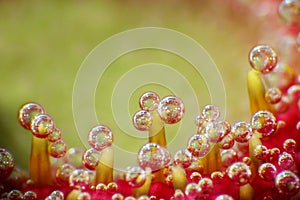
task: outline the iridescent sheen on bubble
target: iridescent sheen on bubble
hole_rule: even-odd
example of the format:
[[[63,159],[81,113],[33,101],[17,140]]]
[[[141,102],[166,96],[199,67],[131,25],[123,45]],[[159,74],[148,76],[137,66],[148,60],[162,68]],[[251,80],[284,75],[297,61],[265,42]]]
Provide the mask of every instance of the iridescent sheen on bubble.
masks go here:
[[[48,139],[49,142],[56,142],[56,141],[61,139],[62,134],[60,129],[58,128],[54,128],[54,130],[49,134],[47,139]]]
[[[51,143],[49,147],[50,151],[49,151],[51,156],[55,158],[59,158],[64,156],[66,154],[67,150],[67,144],[62,140],[57,140],[56,142],[52,143]]]
[[[45,114],[42,114],[38,115],[32,120],[31,125],[31,130],[34,136],[38,137],[39,138],[44,138],[48,137],[48,136],[54,129],[54,123],[52,119],[49,115]]]
[[[264,163],[259,166],[258,173],[261,178],[266,181],[273,181],[275,179],[277,172],[277,170],[275,166],[271,163]]]
[[[249,60],[251,67],[255,70],[264,74],[267,73],[271,72],[276,66],[277,64],[277,55],[275,51],[270,47],[266,45],[259,45],[251,49],[251,50],[249,54]]]
[[[281,90],[277,88],[270,88],[266,91],[265,96],[266,103],[267,102],[271,104],[275,104],[279,102],[281,100],[282,94]]]
[[[183,117],[185,110],[184,104],[181,99],[175,96],[167,96],[160,101],[158,107],[158,113],[160,117],[165,123],[170,124],[174,124],[180,121]]]
[[[188,142],[187,148],[189,152],[191,152],[192,155],[196,157],[202,157],[206,155],[210,150],[210,146],[208,138],[204,135],[194,134],[195,135],[191,136]]]
[[[26,129],[30,130],[31,125],[31,121],[38,115],[40,114],[44,114],[44,108],[40,105],[36,103],[27,103],[29,104],[24,104],[20,109],[18,114],[18,118],[21,125]]]
[[[136,129],[141,131],[145,131],[150,129],[152,125],[152,116],[149,112],[144,110],[139,110],[141,111],[136,112],[133,117],[132,122],[133,120],[133,124]]]
[[[96,169],[97,165],[98,167],[99,161],[100,152],[92,148],[91,148],[87,150],[86,150],[83,155],[82,159],[83,163],[85,166],[87,168],[91,170],[92,170]]]
[[[277,127],[277,124],[275,116],[270,112],[268,111],[259,111],[255,113],[254,113],[251,119],[251,125],[252,129],[262,134],[263,137],[269,136],[276,131]]]
[[[147,111],[152,111],[157,109],[158,107],[159,101],[160,103],[160,99],[159,95],[154,92],[148,92],[144,93],[140,98],[139,103],[141,109]]]
[[[210,122],[213,121],[217,120],[219,117],[220,113],[218,107],[214,105],[206,105],[202,110],[202,115],[205,120]]]
[[[97,150],[100,151],[107,147],[112,145],[113,139],[113,135],[112,131],[106,126],[101,125],[94,127],[90,132],[88,137],[88,141],[91,146],[92,147]]]
[[[279,193],[283,194],[287,196],[293,196],[299,192],[300,188],[300,182],[298,177],[297,176],[297,175],[290,171],[286,170],[278,174],[277,175],[275,179],[275,185],[279,192]]]
[[[236,162],[234,163],[228,167],[227,172],[228,177],[236,184],[239,186],[245,185],[245,184],[249,183],[250,179],[252,174],[250,169],[249,166],[242,162]]]
[[[252,129],[249,123],[241,121],[242,122],[237,122],[234,124],[233,125],[231,130],[234,137],[234,140],[238,142],[243,143],[248,142],[251,137],[252,137],[253,133]]]

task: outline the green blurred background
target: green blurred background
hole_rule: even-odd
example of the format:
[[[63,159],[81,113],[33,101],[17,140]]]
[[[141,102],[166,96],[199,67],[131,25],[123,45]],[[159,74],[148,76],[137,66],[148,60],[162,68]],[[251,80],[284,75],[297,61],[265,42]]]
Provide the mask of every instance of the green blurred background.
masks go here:
[[[246,17],[239,17],[233,8],[219,0],[206,1],[202,0],[196,1],[165,0],[141,1],[124,0],[114,1],[39,1],[35,0],[21,1],[8,1],[0,0],[0,104],[0,146],[9,149],[14,155],[18,165],[26,169],[30,150],[31,133],[22,129],[17,120],[17,112],[21,105],[26,102],[33,101],[42,104],[48,113],[54,118],[56,125],[62,129],[64,139],[70,147],[83,146],[76,132],[72,112],[72,91],[77,72],[81,64],[90,51],[102,41],[113,35],[126,30],[139,27],[154,26],[174,29],[191,37],[200,43],[209,53],[219,68],[224,81],[227,97],[227,109],[226,118],[231,122],[239,120],[249,120],[248,101],[245,76],[249,68],[247,60],[247,54],[257,40],[255,19],[250,20]],[[163,63],[175,67],[187,65],[181,59],[164,53],[145,50],[128,55],[116,61],[114,65],[133,66],[149,62]],[[119,73],[107,72],[105,85],[109,88],[109,81],[117,77]],[[205,84],[203,88],[203,106],[209,101]],[[107,92],[105,88],[97,93],[96,99]],[[130,102],[135,102],[139,94],[138,90]],[[101,106],[96,104],[97,111],[106,112]],[[138,107],[137,101],[130,110],[134,112]],[[103,121],[109,124],[112,119],[103,117]],[[131,142],[125,140],[125,144]]]

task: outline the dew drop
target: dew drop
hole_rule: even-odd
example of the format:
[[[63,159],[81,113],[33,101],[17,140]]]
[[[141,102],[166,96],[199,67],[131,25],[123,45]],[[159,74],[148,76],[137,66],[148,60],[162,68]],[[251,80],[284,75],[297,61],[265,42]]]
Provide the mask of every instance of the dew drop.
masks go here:
[[[154,92],[148,92],[144,93],[140,98],[139,103],[141,109],[147,111],[152,111],[157,109],[158,107],[159,101],[160,103],[160,99],[159,95]]]
[[[241,121],[236,123],[232,126],[232,133],[234,137],[234,140],[238,142],[243,143],[248,142],[248,140],[252,137],[253,133],[250,124],[249,124],[246,122]]]
[[[132,120],[133,122],[134,127],[138,130],[143,131],[149,130],[151,126],[153,121],[152,122],[152,117],[150,113],[149,112],[144,110],[139,110],[141,111],[136,112]]]
[[[36,103],[30,103],[23,105],[20,109],[18,115],[18,119],[21,125],[26,129],[30,130],[31,124],[31,122],[36,116],[40,114],[44,114],[44,110],[42,106]]]
[[[183,117],[185,110],[184,105],[181,99],[175,96],[167,96],[160,101],[158,107],[158,113],[160,117],[165,123],[170,124],[174,124],[180,121]]]
[[[288,196],[292,196],[298,193],[300,189],[300,183],[299,179],[293,172],[286,170],[287,171],[283,171],[276,176],[275,181],[275,185],[278,190],[280,193]]]
[[[270,148],[267,158],[268,162],[277,162],[280,155],[280,149],[278,148],[272,148],[271,150]]]
[[[78,189],[86,189],[88,186],[90,182],[90,179],[89,174],[86,170],[82,169],[75,169],[71,174],[69,178],[69,182],[71,187]]]
[[[193,172],[190,176],[190,181],[194,183],[198,183],[202,178],[202,175],[198,172]]]
[[[284,21],[289,25],[299,25],[300,23],[300,4],[298,0],[284,0],[280,3],[279,7],[279,11],[278,9],[279,14]]]
[[[91,148],[87,150],[86,150],[83,155],[82,159],[83,163],[85,166],[87,168],[91,170],[92,170],[96,169],[97,165],[98,167],[99,161],[100,152],[92,148]]]
[[[230,166],[227,169],[227,174],[230,179],[236,184],[240,186],[247,184],[250,180],[251,176],[251,171],[249,167],[249,166],[242,162],[237,162],[235,163],[234,163]]]
[[[231,195],[222,194],[222,195],[217,196],[215,200],[234,200],[233,197],[229,196]]]
[[[83,168],[84,166],[82,160],[82,155],[84,154],[84,150],[80,148],[73,147],[69,149],[66,154],[65,158],[65,162],[70,164],[74,166],[76,168]]]
[[[141,167],[137,166],[130,166],[126,168],[125,179],[128,183],[130,186],[135,187],[139,187],[143,185],[145,183],[146,179],[146,172]]]
[[[276,131],[277,125],[276,119],[274,115],[271,112],[267,111],[258,111],[252,116],[251,121],[251,125],[252,129],[262,134],[263,137],[269,136]]]
[[[276,168],[273,164],[269,163],[264,163],[259,166],[258,173],[261,178],[266,181],[272,181],[274,180],[277,173],[277,169]]]
[[[196,199],[200,193],[201,191],[201,189],[199,185],[195,183],[191,183],[187,184],[185,189],[185,193],[189,200],[190,199]]]
[[[59,190],[56,190],[52,192],[51,195],[51,196],[55,197],[55,200],[58,199],[56,200],[60,199],[63,200],[64,198],[64,193],[63,192]]]
[[[91,197],[89,193],[87,192],[82,192],[78,195],[77,200],[91,200]]]
[[[214,105],[206,105],[202,110],[202,115],[205,120],[209,122],[214,121],[215,121],[219,118],[220,114],[218,107]]]
[[[289,87],[287,93],[288,98],[292,101],[300,99],[300,85],[293,85]]]
[[[37,194],[35,192],[31,191],[26,191],[24,194],[23,199],[26,200],[37,200]]]
[[[64,156],[65,155],[67,151],[67,147],[66,143],[62,140],[58,140],[55,142],[50,144],[49,148],[50,150],[50,155],[55,158],[59,158]]]
[[[99,191],[106,191],[107,190],[107,186],[106,185],[102,183],[98,183],[96,187],[96,190]]]
[[[100,125],[93,128],[92,129],[89,134],[88,141],[91,146],[92,147],[97,150],[100,151],[107,147],[112,145],[113,139],[113,134],[111,130],[108,127]]]
[[[198,127],[205,126],[205,125],[207,122],[202,115],[197,115],[195,118],[195,125]]]
[[[12,190],[8,193],[7,198],[9,200],[23,200],[23,195],[21,191],[17,190]]]
[[[220,171],[215,171],[211,173],[211,178],[214,183],[221,184],[223,182],[224,178],[224,173]]]
[[[107,184],[107,191],[111,193],[114,193],[118,191],[118,186],[115,182],[111,182]]]
[[[54,128],[54,130],[49,134],[47,138],[49,142],[55,142],[61,139],[62,134],[60,129],[58,128]]]
[[[122,194],[118,193],[117,193],[112,196],[112,200],[124,200],[124,196]]]
[[[250,157],[243,157],[242,162],[243,162],[249,166],[252,164],[252,161]]]
[[[222,128],[219,123],[214,122],[210,122],[206,125],[205,130],[205,134],[209,140],[209,141],[213,143],[217,143],[220,139],[222,134]]]
[[[284,152],[279,156],[278,161],[278,165],[282,168],[287,170],[288,169],[292,168],[294,164],[294,160],[291,154],[287,153],[288,152]]]
[[[266,146],[262,145],[256,145],[254,149],[254,153],[253,151],[255,157],[260,160],[265,160],[268,156],[269,152]]]
[[[49,115],[43,114],[39,114],[41,115],[38,115],[32,120],[31,125],[31,130],[34,136],[38,137],[39,138],[44,138],[48,137],[48,136],[54,129],[54,123],[52,119]]]
[[[63,186],[68,186],[69,184],[69,178],[72,173],[75,169],[75,167],[70,164],[64,164],[60,166],[59,166],[56,171],[56,179],[57,183]]]
[[[271,104],[275,104],[279,102],[281,100],[282,94],[281,90],[277,88],[270,88],[266,91],[265,95],[265,99],[267,103]]]
[[[232,164],[236,162],[238,158],[237,155],[236,151],[232,150],[234,149],[229,149],[227,150],[223,150],[221,153],[221,159],[224,166],[227,167]]]
[[[225,149],[230,149],[234,144],[235,143],[234,136],[232,133],[230,133],[224,137],[219,143],[220,148]]]
[[[181,166],[182,168],[186,168],[190,166],[192,162],[192,156],[190,152],[186,149],[181,149],[176,152],[174,156],[174,160],[175,164]]]
[[[295,140],[291,139],[288,139],[284,141],[283,146],[284,150],[288,153],[292,155],[295,154],[297,146],[297,144]]]
[[[275,51],[270,47],[265,45],[259,45],[251,49],[251,50],[249,54],[249,60],[251,67],[255,70],[264,74],[271,72],[276,66],[277,64],[277,55]]]
[[[200,187],[201,188],[200,197],[204,199],[209,199],[209,198],[211,195],[214,189],[214,185],[212,180],[209,178],[202,178],[198,183],[198,184]]]
[[[185,198],[184,194],[180,189],[176,189],[173,196],[174,198],[174,200],[185,200]]]
[[[15,163],[14,159],[11,153],[6,150],[7,149],[1,148],[0,149],[0,179],[3,180],[10,176],[13,171]]]
[[[206,155],[210,150],[210,145],[208,139],[205,135],[193,134],[195,135],[191,136],[188,142],[187,148],[189,152],[191,152],[192,155],[196,157],[202,157]]]

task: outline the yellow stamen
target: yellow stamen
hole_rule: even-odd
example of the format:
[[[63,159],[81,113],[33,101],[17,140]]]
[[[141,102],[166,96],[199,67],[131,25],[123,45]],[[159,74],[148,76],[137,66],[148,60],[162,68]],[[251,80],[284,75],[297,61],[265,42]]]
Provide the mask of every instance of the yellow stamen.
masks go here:
[[[113,173],[114,157],[114,153],[112,148],[107,148],[103,150],[102,151],[99,160],[99,164],[96,169],[95,185],[97,185],[99,183],[107,184],[113,181]]]
[[[177,189],[181,189],[179,190],[184,191],[186,186],[188,182],[186,176],[185,170],[182,168],[178,166],[173,166],[175,167],[172,167],[173,186],[175,190]]]
[[[66,199],[67,200],[73,200],[78,198],[78,197],[81,193],[81,191],[79,190],[72,190],[68,195]]]
[[[142,195],[148,195],[149,193],[152,180],[151,168],[150,170],[150,168],[146,168],[146,179],[144,184],[140,187],[134,189],[134,196],[137,197],[141,196]]]
[[[199,165],[203,167],[203,173],[205,174],[209,174],[215,171],[220,171],[222,166],[221,156],[220,155],[220,151],[218,145],[215,145],[211,151],[204,157],[199,160]]]
[[[149,130],[149,142],[158,144],[163,147],[166,147],[167,144],[165,136],[165,130],[163,121],[161,119],[158,114],[156,110],[151,112],[152,116],[152,121],[153,119],[152,125]]]

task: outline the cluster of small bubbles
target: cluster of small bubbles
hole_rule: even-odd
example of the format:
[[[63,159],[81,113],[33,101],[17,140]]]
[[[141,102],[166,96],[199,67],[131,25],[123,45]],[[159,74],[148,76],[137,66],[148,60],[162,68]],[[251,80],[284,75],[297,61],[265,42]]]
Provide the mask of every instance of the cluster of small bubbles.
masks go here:
[[[270,149],[268,154],[267,159],[269,162],[277,162],[280,155],[280,149],[275,147],[275,148]]]
[[[256,145],[254,149],[254,152],[253,153],[256,158],[260,160],[264,160],[268,157],[269,153],[269,151],[267,147],[263,145]]]
[[[256,46],[252,49],[251,50],[249,54],[249,60],[251,67],[255,70],[264,74],[271,72],[276,66],[277,64],[277,55],[275,51],[270,47],[265,45],[260,45]]]
[[[214,199],[217,200],[234,200],[232,196],[231,198],[231,196],[226,194],[223,194],[218,196]]]
[[[49,152],[52,157],[57,158],[63,157],[66,154],[67,150],[67,144],[62,140],[58,140],[55,142],[50,144],[49,148]]]
[[[7,195],[7,199],[10,200],[23,200],[23,193],[19,190],[14,189],[16,190],[11,190]]]
[[[188,142],[187,148],[189,152],[191,152],[192,155],[196,157],[202,157],[206,155],[210,150],[210,146],[208,138],[204,135],[195,134],[191,136]]]
[[[158,107],[158,113],[160,117],[165,123],[170,124],[174,124],[180,121],[183,117],[185,110],[184,104],[182,100],[179,98],[175,96],[167,96],[160,101]]]
[[[223,149],[230,149],[232,146],[233,148],[233,146],[235,142],[233,133],[230,133],[224,137],[219,143],[220,148]]]
[[[13,157],[12,154],[5,149],[4,148],[0,148],[0,179],[4,180],[5,179],[10,176],[14,168],[15,162]]]
[[[72,173],[75,169],[75,167],[70,164],[66,163],[67,164],[64,164],[60,166],[56,169],[56,175],[55,173],[57,183],[63,186],[69,185],[69,178]]]
[[[226,167],[227,167],[237,161],[238,158],[237,155],[236,151],[232,149],[227,149],[229,150],[224,150],[221,152],[221,156],[222,164]]]
[[[209,122],[215,121],[219,118],[220,114],[218,107],[214,105],[209,105],[211,104],[207,105],[202,109],[202,115],[205,120]]]
[[[293,154],[291,155],[295,154],[297,145],[296,141],[293,139],[288,139],[284,141],[283,146],[284,150],[288,153]]]
[[[65,162],[68,163],[72,164],[75,168],[83,168],[84,166],[82,160],[82,155],[84,154],[84,150],[80,148],[73,147],[69,149],[66,154],[65,159],[66,159]]]
[[[31,121],[38,115],[40,114],[44,114],[44,110],[42,106],[36,103],[30,103],[23,105],[20,109],[18,114],[18,118],[21,125],[26,129],[30,130],[31,125]]]
[[[134,187],[138,187],[142,186],[145,183],[146,179],[146,175],[147,177],[145,170],[138,166],[130,166],[126,168],[125,179],[128,183],[130,186]]]
[[[91,197],[89,193],[87,192],[82,192],[78,195],[77,200],[91,200]]]
[[[277,128],[277,124],[275,116],[270,112],[268,111],[258,111],[252,116],[251,121],[251,125],[252,129],[260,133],[265,137],[270,135],[275,132]]]
[[[280,3],[279,7],[279,11],[278,9],[279,14],[286,23],[290,25],[299,25],[300,23],[300,5],[299,0],[284,0]]]
[[[124,198],[124,196],[122,195],[123,194],[117,193],[112,196],[112,200],[123,200]]]
[[[132,120],[134,126],[137,130],[144,131],[149,130],[152,125],[153,120],[152,119],[152,114],[151,116],[150,112],[143,110],[139,110],[141,111],[136,112]]]
[[[167,164],[166,161],[171,159],[167,159],[166,156],[170,156],[170,154],[166,155],[166,151],[167,152],[164,148],[159,145],[155,143],[145,143],[147,144],[143,145],[141,149],[139,150],[138,157],[139,166],[145,169],[148,167],[153,171],[163,168]]]
[[[37,194],[35,192],[31,191],[26,191],[23,196],[23,199],[26,200],[37,200]]]
[[[202,178],[202,175],[198,172],[192,172],[190,176],[190,181],[194,183],[198,183]]]
[[[275,104],[279,102],[281,100],[282,94],[281,90],[275,87],[276,88],[270,88],[266,91],[265,95],[265,99],[267,103],[271,104]]]
[[[247,157],[243,157],[242,162],[243,162],[249,166],[252,164],[252,161],[250,157],[246,156]]]
[[[252,137],[253,133],[253,132],[249,123],[241,121],[242,122],[237,122],[234,124],[233,125],[231,130],[234,137],[234,140],[238,142],[243,143],[248,142],[251,137]]]
[[[118,186],[115,182],[111,182],[107,184],[107,191],[111,193],[113,193],[117,192],[118,188]]]
[[[55,197],[55,199],[59,200],[63,200],[64,198],[64,193],[63,192],[59,190],[56,190],[52,192],[51,195],[51,196]]]
[[[95,149],[91,148],[87,150],[86,150],[83,155],[82,157],[82,161],[86,168],[90,169],[91,170],[95,170],[99,163],[99,160],[100,152]]]
[[[218,184],[222,183],[222,182],[224,179],[224,173],[220,171],[215,171],[211,173],[211,176],[210,176],[213,182]]]
[[[32,120],[31,125],[31,130],[34,136],[38,137],[39,138],[47,138],[50,133],[54,130],[54,123],[52,119],[49,115],[45,114],[41,114],[39,115],[38,115]]]
[[[75,169],[71,174],[69,178],[69,182],[71,187],[78,189],[85,189],[89,185],[90,181],[89,173],[86,170],[82,169]]]
[[[60,129],[58,128],[54,128],[54,130],[49,134],[47,138],[49,142],[55,142],[61,139],[62,134]]]
[[[213,191],[214,187],[213,181],[209,178],[202,178],[198,183],[198,184],[200,187],[201,188],[200,197],[204,199],[208,199]]]
[[[300,182],[298,177],[297,176],[297,175],[290,171],[286,170],[278,174],[277,175],[275,179],[275,185],[279,192],[282,194],[289,196],[293,196],[299,192],[300,188]]]
[[[249,167],[249,166],[242,162],[235,162],[227,168],[227,174],[230,179],[236,184],[240,186],[247,184],[250,180],[251,176],[251,171]]]
[[[89,132],[88,141],[91,146],[92,147],[97,150],[100,151],[107,147],[112,145],[113,139],[113,134],[111,130],[106,126],[105,126],[100,125],[95,127]]]
[[[99,191],[106,191],[107,190],[107,186],[103,183],[98,183],[96,186],[96,190]]]
[[[258,173],[261,178],[266,181],[273,181],[275,178],[277,173],[277,169],[276,168],[273,164],[269,163],[264,163],[259,166]]]
[[[192,154],[186,149],[181,149],[177,151],[174,155],[174,163],[177,165],[181,166],[182,168],[186,168],[190,166],[192,161]]]
[[[145,93],[141,96],[139,100],[139,104],[141,109],[147,111],[152,111],[157,109],[158,107],[159,101],[160,103],[160,99],[159,95],[154,92],[147,92]]]
[[[278,164],[281,168],[285,169],[289,169],[293,167],[294,163],[294,159],[293,159],[292,155],[286,152],[284,152],[279,156],[278,160]]]
[[[189,200],[190,199],[196,199],[200,193],[201,191],[201,190],[200,186],[196,183],[191,183],[187,184],[185,189],[185,193]]]

